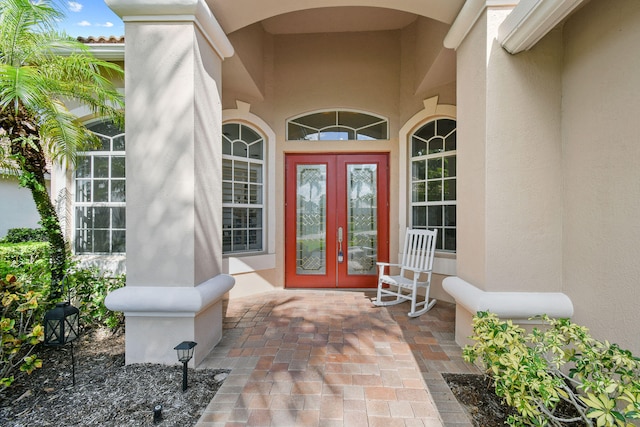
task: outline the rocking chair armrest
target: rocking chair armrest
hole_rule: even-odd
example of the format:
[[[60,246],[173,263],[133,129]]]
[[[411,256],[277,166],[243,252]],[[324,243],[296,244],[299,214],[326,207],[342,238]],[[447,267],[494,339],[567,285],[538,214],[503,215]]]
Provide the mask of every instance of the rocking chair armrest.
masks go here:
[[[384,262],[376,262],[376,264],[379,270],[379,274],[384,274],[385,268],[389,268],[394,267],[400,268],[402,266],[399,264]]]
[[[404,267],[405,270],[410,271],[414,273],[420,274],[423,273],[428,273],[432,272],[432,269],[424,270],[426,269],[420,269],[408,267]]]
[[[401,264],[390,263],[386,262],[377,262],[375,263],[379,266],[390,266],[401,267]]]

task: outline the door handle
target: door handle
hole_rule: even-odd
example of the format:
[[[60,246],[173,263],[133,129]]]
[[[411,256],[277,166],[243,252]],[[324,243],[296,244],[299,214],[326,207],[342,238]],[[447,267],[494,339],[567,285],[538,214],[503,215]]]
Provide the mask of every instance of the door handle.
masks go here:
[[[338,263],[342,263],[344,259],[342,247],[343,237],[343,228],[339,226],[338,231],[338,241],[339,245],[338,256]]]

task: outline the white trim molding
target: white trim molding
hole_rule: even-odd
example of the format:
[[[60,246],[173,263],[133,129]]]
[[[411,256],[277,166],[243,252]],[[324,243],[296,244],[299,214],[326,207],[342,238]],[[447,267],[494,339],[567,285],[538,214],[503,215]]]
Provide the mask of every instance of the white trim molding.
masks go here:
[[[193,21],[202,32],[221,59],[230,58],[234,53],[234,48],[208,6],[204,0],[105,0],[107,5],[126,22],[168,22]]]
[[[457,49],[485,10],[487,7],[498,7],[502,8],[509,7],[514,7],[521,0],[467,0],[452,25],[443,42],[445,47],[451,49]],[[543,0],[546,1],[555,1],[553,0]]]
[[[88,43],[87,46],[89,50],[96,58],[107,61],[124,61],[125,57],[125,43]]]
[[[518,4],[499,27],[498,40],[504,49],[510,53],[515,54],[530,49],[543,37],[554,28],[565,18],[582,4],[585,0],[521,0]]]

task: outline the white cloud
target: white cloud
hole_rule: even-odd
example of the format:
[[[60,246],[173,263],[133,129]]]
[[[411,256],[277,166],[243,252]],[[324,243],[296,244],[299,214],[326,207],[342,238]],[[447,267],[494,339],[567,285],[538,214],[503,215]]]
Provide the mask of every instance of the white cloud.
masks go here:
[[[82,4],[74,1],[67,1],[69,9],[72,12],[79,12],[82,10],[83,6]]]
[[[111,22],[107,22],[103,24],[96,24],[97,26],[109,28],[114,26],[115,25]]]
[[[83,27],[88,27],[92,25],[91,23],[85,20],[84,21],[78,22],[77,25]]]

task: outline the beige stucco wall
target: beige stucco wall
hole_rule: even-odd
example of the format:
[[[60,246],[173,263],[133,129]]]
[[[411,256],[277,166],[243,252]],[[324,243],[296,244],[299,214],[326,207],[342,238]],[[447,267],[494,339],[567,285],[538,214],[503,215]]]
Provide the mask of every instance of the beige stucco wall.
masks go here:
[[[457,137],[458,151],[457,156],[458,190],[457,213],[457,244],[458,276],[479,287],[486,286],[486,272],[485,268],[486,258],[485,248],[486,244],[486,183],[484,177],[486,165],[485,141],[486,129],[486,89],[487,71],[486,44],[487,32],[486,17],[483,15],[457,50],[458,118]]]
[[[564,219],[564,291],[574,300],[575,312],[574,320],[589,327],[598,338],[614,342],[640,353],[640,341],[637,333],[640,323],[637,313],[637,305],[640,300],[640,263],[638,259],[640,236],[640,174],[638,164],[640,157],[640,72],[640,56],[636,54],[640,41],[640,3],[634,0],[614,0],[605,2],[590,2],[565,24],[564,31],[564,59],[562,101],[563,123]]]
[[[563,292],[571,298],[574,312],[573,320],[590,328],[596,338],[617,343],[637,353],[640,349],[636,331],[639,325],[636,306],[640,295],[637,284],[640,268],[636,258],[640,231],[635,225],[640,213],[640,182],[636,162],[639,155],[637,116],[639,112],[640,58],[632,53],[640,41],[640,5],[634,0],[618,0],[611,2],[590,2],[560,26],[549,33],[530,50],[514,55],[507,54],[496,42],[496,30],[506,11],[489,9],[477,22],[458,50],[458,191],[458,276],[486,291],[538,291]],[[457,327],[467,328],[464,337],[470,333],[470,314],[465,312],[457,315]]]
[[[458,182],[458,276],[486,291],[534,291],[538,292],[561,291],[562,256],[561,239],[562,234],[561,149],[560,138],[561,48],[559,34],[552,34],[531,51],[514,56],[507,53],[494,38],[498,27],[508,13],[509,9],[487,9],[458,51],[459,111]]]

